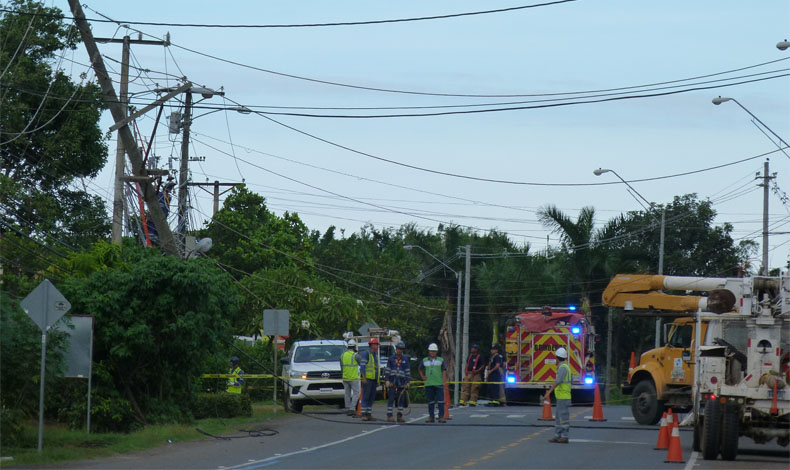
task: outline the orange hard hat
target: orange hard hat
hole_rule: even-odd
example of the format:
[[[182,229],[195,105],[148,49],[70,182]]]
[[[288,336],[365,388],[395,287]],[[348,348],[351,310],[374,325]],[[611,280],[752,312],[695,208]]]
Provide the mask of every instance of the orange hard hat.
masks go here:
[[[371,344],[379,344],[379,342],[378,338],[374,338],[376,337],[372,338],[371,338],[368,343]]]

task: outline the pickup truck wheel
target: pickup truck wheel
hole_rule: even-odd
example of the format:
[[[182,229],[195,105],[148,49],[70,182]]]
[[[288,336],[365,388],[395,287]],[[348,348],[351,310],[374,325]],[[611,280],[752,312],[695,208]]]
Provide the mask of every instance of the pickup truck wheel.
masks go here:
[[[721,455],[724,460],[735,460],[738,450],[739,428],[740,415],[738,407],[733,405],[728,405],[724,407],[722,423]]]
[[[662,417],[663,407],[663,402],[657,399],[657,395],[655,386],[651,380],[642,380],[634,387],[631,406],[633,416],[638,423],[644,425],[652,425],[658,423]]]
[[[701,448],[704,460],[714,460],[717,458],[720,448],[721,422],[721,405],[718,400],[708,400],[705,405],[703,416],[704,416],[702,428],[701,441]]]
[[[303,409],[303,404],[299,403],[294,403],[290,398],[289,393],[286,393],[284,400],[284,408],[285,412],[297,413],[301,413]]]

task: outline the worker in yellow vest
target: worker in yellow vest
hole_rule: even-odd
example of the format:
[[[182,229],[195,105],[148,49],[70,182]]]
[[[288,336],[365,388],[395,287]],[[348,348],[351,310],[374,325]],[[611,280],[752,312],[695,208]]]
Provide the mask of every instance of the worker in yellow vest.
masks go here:
[[[239,362],[239,358],[236,356],[232,356],[230,360],[230,366],[228,374],[231,376],[228,378],[227,391],[228,393],[237,394],[241,394],[244,383],[243,370],[238,366]]]
[[[356,351],[356,341],[350,338],[347,343],[347,350],[341,356],[341,363],[344,391],[345,389],[345,408],[348,416],[356,416],[356,406],[360,396],[359,354]]]
[[[570,425],[570,418],[569,413],[571,401],[571,371],[567,362],[568,354],[565,348],[561,347],[556,350],[555,354],[558,364],[557,372],[554,384],[545,393],[544,400],[549,402],[551,392],[554,391],[556,402],[556,415],[555,436],[548,441],[555,443],[569,443],[568,437]]]

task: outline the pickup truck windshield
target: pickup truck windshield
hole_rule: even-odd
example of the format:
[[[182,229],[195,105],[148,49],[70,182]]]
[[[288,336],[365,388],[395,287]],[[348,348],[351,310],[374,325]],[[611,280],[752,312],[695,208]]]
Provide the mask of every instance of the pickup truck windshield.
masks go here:
[[[301,346],[297,348],[294,354],[294,362],[298,363],[315,362],[322,362],[339,361],[342,354],[347,348],[341,345],[310,345],[306,346]]]

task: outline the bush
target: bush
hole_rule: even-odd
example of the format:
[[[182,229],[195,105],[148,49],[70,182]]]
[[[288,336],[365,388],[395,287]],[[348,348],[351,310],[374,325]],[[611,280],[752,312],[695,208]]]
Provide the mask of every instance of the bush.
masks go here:
[[[21,410],[15,409],[8,409],[4,407],[0,411],[0,444],[4,447],[15,447],[20,445],[23,438],[23,428],[22,423],[24,418],[24,414]]]
[[[213,418],[230,418],[238,416],[252,416],[252,402],[249,396],[244,394],[239,395],[227,393],[200,393],[197,396],[192,409],[193,414],[196,419]]]
[[[141,427],[141,423],[135,420],[135,414],[129,401],[116,396],[105,396],[97,394],[92,398],[91,409],[91,431],[100,432],[121,432],[128,433]],[[74,421],[69,423],[73,429],[79,421],[79,414],[73,412]]]

